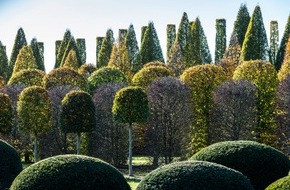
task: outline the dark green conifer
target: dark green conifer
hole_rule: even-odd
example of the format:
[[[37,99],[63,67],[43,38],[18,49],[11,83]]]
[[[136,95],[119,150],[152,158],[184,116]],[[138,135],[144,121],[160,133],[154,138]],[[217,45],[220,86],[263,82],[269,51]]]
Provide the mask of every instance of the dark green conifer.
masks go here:
[[[225,53],[226,49],[226,20],[224,19],[216,19],[216,28],[215,51],[215,62],[216,64],[220,62]]]
[[[1,75],[4,79],[5,81],[7,77],[8,61],[8,60],[6,52],[6,46],[3,46],[2,42],[0,40],[0,77]]]
[[[174,43],[176,36],[176,28],[174,24],[168,24],[167,27],[167,49],[166,54],[167,52],[166,58],[167,63],[169,59],[170,50]]]
[[[77,63],[77,64],[79,68],[82,64],[81,59],[81,55],[80,57],[79,51],[75,40],[72,36],[71,39],[70,39],[66,49],[63,55],[62,62],[61,60],[61,65],[62,67],[65,63],[67,57],[70,51],[73,50],[75,51],[78,62]]]
[[[107,66],[110,59],[110,56],[112,51],[113,45],[115,40],[113,36],[113,32],[110,28],[109,30],[107,30],[106,36],[103,41],[102,44],[101,48],[98,55],[97,68],[101,68],[102,67]]]
[[[283,62],[283,61],[285,54],[286,45],[289,37],[290,37],[290,16],[289,14],[288,19],[287,24],[286,24],[284,33],[282,38],[281,41],[278,52],[277,53],[275,65],[276,70],[279,70],[280,69]]]
[[[208,44],[206,36],[203,29],[202,25],[200,23],[200,30],[201,42],[200,47],[201,45],[201,56],[202,64],[205,64],[212,63],[212,59]],[[197,20],[199,20],[198,17]]]
[[[145,34],[146,31],[148,26],[142,26],[141,29],[141,43],[142,45]]]
[[[243,61],[255,60],[259,60],[268,61],[269,59],[269,49],[268,44],[267,37],[263,21],[261,10],[259,5],[257,5],[254,11],[249,24],[247,30],[243,44],[242,48],[241,57],[240,59]]]
[[[32,48],[33,55],[35,59],[37,65],[37,69],[44,71],[45,71],[44,61],[42,55],[40,48],[39,50],[39,45],[36,38],[33,38],[30,44],[31,50]]]
[[[79,65],[82,65],[86,63],[86,43],[85,39],[81,38],[77,38],[79,39],[76,39],[76,43],[80,58],[80,62],[81,64]]]
[[[96,65],[98,65],[98,55],[102,45],[102,43],[104,39],[104,37],[97,37],[96,40]]]
[[[57,53],[56,62],[54,68],[56,68],[60,67],[62,62],[63,58],[64,55],[70,40],[72,39],[70,38],[73,38],[71,34],[70,30],[66,30],[66,31],[59,47],[59,48],[57,47],[59,42],[56,42],[56,50],[58,49]]]
[[[188,40],[189,36],[189,30],[190,26],[187,14],[188,13],[184,12],[180,22],[176,37],[176,39],[178,42],[180,46],[182,52],[182,54],[184,50]]]

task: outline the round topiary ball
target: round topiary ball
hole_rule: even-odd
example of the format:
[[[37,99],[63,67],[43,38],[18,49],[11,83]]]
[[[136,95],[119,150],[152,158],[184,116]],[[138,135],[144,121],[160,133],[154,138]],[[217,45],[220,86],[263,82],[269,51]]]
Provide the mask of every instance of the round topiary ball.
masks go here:
[[[100,190],[98,189],[107,190],[130,190],[129,186],[122,174],[116,169],[112,166],[105,162],[99,159],[85,156],[75,155],[61,155],[59,156],[51,157],[43,160],[34,164],[30,166],[24,170],[16,177],[11,186],[10,190],[57,190],[62,190],[66,189],[73,190]]]
[[[221,165],[213,163],[201,161],[185,161],[187,162],[182,162],[170,164],[159,168],[151,172],[141,181],[137,187],[137,190],[150,190],[154,189],[171,190],[178,190],[182,189],[191,190],[199,189],[206,190],[246,190],[254,190],[250,182],[244,175],[239,172]]]
[[[249,178],[251,182],[256,190],[263,190],[270,184],[278,179],[288,175],[289,169],[290,167],[288,158],[281,152],[269,146],[255,142],[251,141],[226,141],[211,145],[203,149],[197,153],[192,157],[192,160],[196,160],[207,161],[217,163],[236,170],[239,171]]]
[[[285,176],[287,177],[284,177],[274,182],[268,186],[265,190],[285,190],[290,189],[290,176]]]
[[[18,153],[15,148],[14,148],[10,145],[4,141],[0,140],[0,189],[2,189],[9,188],[14,179],[22,170],[22,165],[20,157]]]

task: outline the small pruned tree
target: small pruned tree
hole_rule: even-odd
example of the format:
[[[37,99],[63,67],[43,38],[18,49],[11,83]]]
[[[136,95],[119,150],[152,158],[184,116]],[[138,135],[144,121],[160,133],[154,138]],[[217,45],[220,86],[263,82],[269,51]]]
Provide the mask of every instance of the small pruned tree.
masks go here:
[[[63,65],[63,67],[69,68],[71,69],[78,70],[79,67],[78,62],[78,61],[75,50],[71,49],[68,54]]]
[[[66,133],[77,133],[77,154],[80,154],[81,134],[83,132],[88,132],[92,130],[95,126],[96,125],[95,110],[95,106],[91,96],[87,93],[83,91],[72,91],[67,94],[66,95],[62,101],[62,110],[60,116],[60,120],[62,131]]]
[[[11,101],[8,95],[3,93],[0,93],[0,133],[5,134],[9,134],[11,131],[13,124],[12,122],[13,116],[12,106]]]
[[[17,57],[13,71],[12,76],[18,72],[25,69],[37,69],[37,67],[38,67],[32,51],[31,47],[27,46],[24,46],[20,51]]]
[[[12,76],[8,82],[8,85],[18,84],[23,85],[27,87],[30,86],[35,86],[33,85],[39,86],[43,86],[43,80],[42,80],[45,75],[45,72],[41,70],[35,69],[26,69],[22,70],[13,75]]]
[[[51,128],[52,124],[52,114],[51,101],[47,92],[43,87],[36,86],[32,86],[24,89],[21,93],[19,97],[19,101],[17,103],[17,109],[19,120],[19,128],[24,131],[30,133],[34,136],[34,161],[37,162],[38,160],[38,136],[39,134],[47,131]]]
[[[129,124],[129,176],[133,176],[132,161],[132,135],[133,129],[132,124],[135,123],[142,123],[147,122],[150,114],[149,110],[148,99],[146,93],[139,87],[135,87],[129,86],[118,91],[114,99],[112,110],[114,120],[119,123]]]
[[[257,105],[256,88],[251,82],[244,80],[238,80],[234,81],[232,80],[223,83],[216,87],[213,93],[213,108],[210,128],[209,132],[213,143],[221,141],[236,140],[252,140],[253,136],[252,132],[254,131],[258,123],[257,120]]]

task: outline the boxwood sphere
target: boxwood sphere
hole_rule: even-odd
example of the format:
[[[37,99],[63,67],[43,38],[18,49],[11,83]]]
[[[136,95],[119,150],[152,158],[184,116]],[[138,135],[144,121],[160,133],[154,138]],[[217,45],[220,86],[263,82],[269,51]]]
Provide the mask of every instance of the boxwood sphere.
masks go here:
[[[137,190],[153,190],[157,189],[168,190],[178,190],[182,189],[191,190],[199,189],[206,190],[246,190],[253,190],[252,186],[248,179],[242,174],[239,172],[221,165],[213,163],[201,161],[185,161],[187,162],[182,162],[170,164],[159,168],[147,174],[137,187]]]
[[[10,145],[4,141],[0,140],[0,189],[2,189],[9,188],[14,179],[22,170],[22,165],[20,157],[18,153],[15,148],[14,148]]]
[[[10,189],[13,190],[62,190],[66,189],[73,190],[95,190],[99,189],[106,190],[130,190],[129,186],[122,174],[116,169],[112,166],[105,162],[99,159],[85,156],[75,155],[62,155],[45,159],[30,166],[21,172],[16,178],[13,182]]]
[[[284,177],[274,182],[268,186],[265,190],[285,190],[290,189],[290,176],[285,176],[287,177]]]
[[[289,162],[288,158],[284,154],[277,150],[269,146],[255,142],[251,141],[226,141],[211,145],[203,149],[197,153],[192,157],[192,160],[199,160],[212,162],[220,164],[239,171],[249,178],[251,182],[256,190],[263,190],[270,184],[278,179],[288,175],[289,169]]]

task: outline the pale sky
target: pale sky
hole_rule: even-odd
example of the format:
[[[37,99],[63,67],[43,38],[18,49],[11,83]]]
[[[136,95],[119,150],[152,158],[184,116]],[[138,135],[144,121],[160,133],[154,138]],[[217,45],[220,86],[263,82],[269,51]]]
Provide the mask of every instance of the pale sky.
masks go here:
[[[44,53],[46,72],[49,72],[53,68],[55,61],[55,40],[62,40],[65,30],[69,28],[75,38],[86,38],[87,62],[95,64],[96,60],[95,49],[97,36],[105,36],[107,29],[112,29],[116,40],[118,33],[118,29],[127,29],[132,22],[134,26],[140,48],[140,39],[141,27],[148,24],[149,21],[153,21],[159,38],[164,55],[166,58],[166,24],[175,24],[177,29],[182,16],[183,12],[187,12],[190,21],[194,20],[199,17],[208,40],[212,57],[214,61],[215,31],[215,20],[219,18],[225,18],[227,26],[227,43],[232,31],[234,22],[241,4],[246,3],[251,16],[256,5],[259,4],[261,8],[265,27],[267,31],[267,37],[269,37],[270,20],[277,20],[279,25],[279,36],[282,37],[288,17],[290,13],[290,0],[124,0],[120,1],[106,0],[35,0],[0,0],[0,41],[7,46],[7,55],[10,57],[17,31],[21,26],[24,30],[28,44],[35,36],[39,42],[44,42]]]

